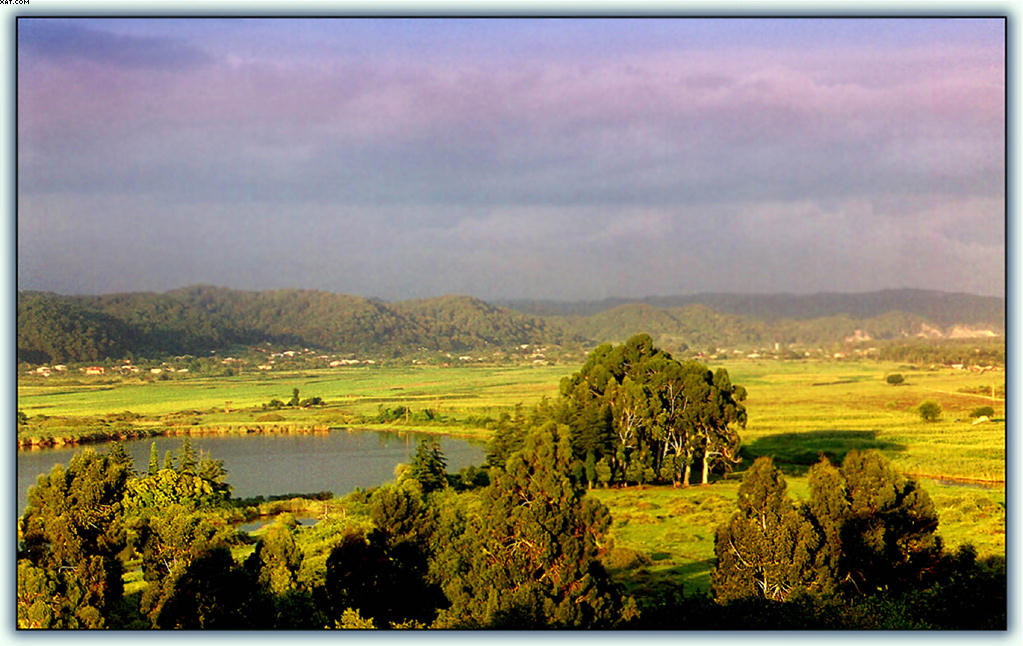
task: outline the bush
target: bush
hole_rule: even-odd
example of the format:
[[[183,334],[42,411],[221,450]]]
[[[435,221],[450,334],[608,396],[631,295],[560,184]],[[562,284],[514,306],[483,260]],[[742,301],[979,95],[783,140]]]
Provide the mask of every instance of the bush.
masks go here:
[[[891,385],[896,386],[904,383],[904,376],[898,373],[894,373],[886,376],[886,382]]]
[[[933,422],[938,420],[942,412],[940,405],[933,401],[925,401],[918,406],[918,412],[922,419],[927,422]]]
[[[993,407],[989,406],[983,406],[973,410],[970,414],[970,417],[974,418],[978,418],[984,416],[991,418],[995,415]]]
[[[646,565],[650,565],[652,562],[650,558],[643,553],[624,547],[613,547],[602,559],[603,565],[609,570],[620,570],[631,569]]]

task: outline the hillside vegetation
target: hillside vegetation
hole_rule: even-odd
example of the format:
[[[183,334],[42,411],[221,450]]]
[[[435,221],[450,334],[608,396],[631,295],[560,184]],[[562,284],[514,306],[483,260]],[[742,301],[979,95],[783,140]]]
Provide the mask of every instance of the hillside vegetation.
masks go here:
[[[656,343],[676,352],[688,349],[713,352],[718,348],[774,348],[913,338],[966,338],[1004,335],[1004,299],[916,290],[897,290],[866,294],[774,295],[702,295],[572,304],[518,302],[515,309],[490,304],[464,295],[389,303],[348,295],[309,290],[241,291],[209,286],[195,286],[163,293],[134,293],[96,296],[69,296],[39,292],[18,293],[18,358],[29,363],[93,361],[105,358],[150,357],[204,353],[240,345],[270,344],[346,353],[370,353],[398,358],[421,350],[459,353],[535,345],[582,347],[621,341],[639,332],[649,332]]]
[[[161,294],[143,293],[77,297],[35,292],[21,292],[18,296],[18,357],[25,362],[89,361],[106,357],[202,354],[236,345],[271,344],[352,353],[370,353],[396,356],[422,348],[457,352],[543,343],[560,344],[584,341],[539,318],[488,305],[476,299],[455,296],[390,304],[354,296],[306,290],[283,290],[247,292],[211,287],[193,287]]]

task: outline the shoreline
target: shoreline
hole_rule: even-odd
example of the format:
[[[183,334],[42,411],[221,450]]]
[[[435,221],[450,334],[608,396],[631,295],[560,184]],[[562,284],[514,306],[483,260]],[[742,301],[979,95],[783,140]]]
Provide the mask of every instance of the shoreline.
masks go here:
[[[214,435],[225,436],[235,435],[239,436],[265,434],[325,434],[336,430],[359,431],[377,431],[417,433],[457,437],[468,439],[486,439],[490,432],[485,429],[476,432],[464,430],[433,429],[428,427],[382,426],[369,425],[349,426],[304,425],[258,425],[173,427],[160,429],[132,429],[106,433],[100,433],[78,436],[67,436],[57,435],[46,437],[18,438],[17,451],[32,451],[137,440],[157,437],[200,436]]]

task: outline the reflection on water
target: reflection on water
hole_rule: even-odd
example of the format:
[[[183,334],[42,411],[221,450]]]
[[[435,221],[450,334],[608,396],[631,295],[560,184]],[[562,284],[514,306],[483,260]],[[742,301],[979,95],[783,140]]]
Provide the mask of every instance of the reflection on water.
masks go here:
[[[272,524],[278,520],[276,516],[254,520],[250,522],[241,523],[236,526],[239,530],[249,533],[254,532]],[[292,515],[300,526],[310,526],[316,524],[319,519],[313,517]]]
[[[450,472],[484,461],[485,448],[480,444],[462,439],[417,433],[336,429],[324,434],[267,434],[236,436],[197,435],[190,438],[194,449],[206,451],[215,459],[222,460],[228,473],[227,479],[235,498],[330,491],[339,496],[358,488],[375,486],[392,479],[396,464],[410,461],[420,438],[433,438],[439,441]],[[20,451],[17,456],[18,508],[20,514],[27,503],[27,490],[40,473],[46,473],[57,463],[66,464],[81,447]],[[183,437],[158,437],[124,442],[125,449],[134,458],[136,470],[145,471],[148,467],[151,445],[155,442],[162,466],[165,453],[169,450],[176,456]],[[109,451],[109,445],[92,445],[99,452]]]

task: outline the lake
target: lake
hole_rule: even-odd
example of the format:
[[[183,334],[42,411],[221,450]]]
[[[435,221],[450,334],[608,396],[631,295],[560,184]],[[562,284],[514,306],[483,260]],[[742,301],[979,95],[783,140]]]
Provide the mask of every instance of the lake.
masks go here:
[[[234,498],[328,491],[340,496],[359,488],[369,488],[393,479],[395,465],[410,462],[420,439],[431,438],[439,441],[450,473],[485,460],[485,448],[483,444],[458,438],[409,432],[334,429],[324,434],[267,434],[232,436],[190,436],[193,449],[207,452],[215,459],[223,460]],[[27,504],[27,490],[40,473],[48,473],[57,462],[66,465],[72,456],[85,447],[71,447],[17,452],[18,514],[22,513]],[[183,437],[158,437],[122,442],[140,472],[148,470],[151,443],[156,443],[161,465],[168,449],[177,456]],[[89,445],[99,452],[108,452],[111,444]]]

